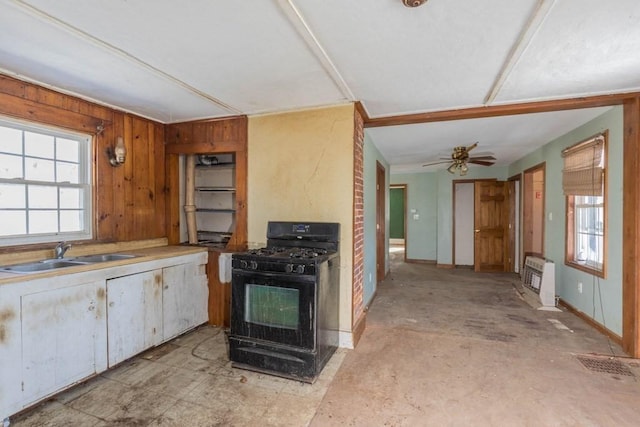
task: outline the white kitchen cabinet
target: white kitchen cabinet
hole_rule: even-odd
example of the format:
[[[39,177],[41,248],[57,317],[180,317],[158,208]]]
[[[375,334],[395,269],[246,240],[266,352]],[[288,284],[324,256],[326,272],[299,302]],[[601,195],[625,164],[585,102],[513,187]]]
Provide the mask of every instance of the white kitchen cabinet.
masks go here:
[[[107,326],[108,344],[108,365],[111,367],[146,349],[159,344],[163,340],[162,327],[162,270],[159,269],[111,279],[107,280],[107,296],[108,318]]]
[[[106,369],[106,319],[105,280],[100,280],[82,284],[23,295],[21,299],[22,373],[23,402],[25,406],[80,380],[84,379]]]
[[[63,268],[57,275],[24,275],[24,280],[0,283],[0,420],[96,374],[125,359],[174,337],[208,320],[207,305],[208,290],[205,269],[208,252],[185,247],[177,247],[168,251],[181,255],[166,256],[167,249],[149,249],[154,256],[142,257],[135,263],[114,265],[83,271],[69,269],[66,275]]]
[[[20,299],[19,293],[0,287],[0,402],[0,421],[10,413],[19,411],[22,407],[22,351],[21,328]]]
[[[170,339],[208,320],[207,304],[208,300],[208,283],[204,265],[189,263],[163,268],[163,330],[164,340]]]

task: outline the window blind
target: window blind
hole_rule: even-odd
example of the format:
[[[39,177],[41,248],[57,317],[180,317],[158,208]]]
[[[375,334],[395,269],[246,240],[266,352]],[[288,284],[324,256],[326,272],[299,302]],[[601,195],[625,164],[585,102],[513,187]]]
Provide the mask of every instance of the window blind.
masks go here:
[[[594,196],[602,196],[603,192],[604,160],[604,137],[600,135],[589,140],[563,150],[562,155],[564,159],[563,180],[563,190],[565,195]]]

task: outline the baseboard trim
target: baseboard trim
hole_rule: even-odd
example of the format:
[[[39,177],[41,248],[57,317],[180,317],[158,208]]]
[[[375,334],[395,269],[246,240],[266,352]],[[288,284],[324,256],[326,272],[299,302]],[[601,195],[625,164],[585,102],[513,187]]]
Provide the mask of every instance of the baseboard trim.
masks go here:
[[[437,268],[448,269],[453,269],[454,267],[454,265],[452,264],[439,264],[438,262],[437,267]]]
[[[353,342],[353,348],[355,348],[358,344],[366,327],[366,310],[361,316],[356,323],[353,328],[352,338]]]
[[[585,313],[579,310],[561,298],[560,297],[558,304],[564,307],[570,312],[578,317],[584,321],[592,327],[597,330],[601,333],[606,336],[619,345],[622,346],[622,337],[619,336],[599,323],[594,320]]]
[[[431,260],[417,259],[405,258],[405,262],[408,263],[425,264],[429,264],[434,265],[438,262],[435,260]]]

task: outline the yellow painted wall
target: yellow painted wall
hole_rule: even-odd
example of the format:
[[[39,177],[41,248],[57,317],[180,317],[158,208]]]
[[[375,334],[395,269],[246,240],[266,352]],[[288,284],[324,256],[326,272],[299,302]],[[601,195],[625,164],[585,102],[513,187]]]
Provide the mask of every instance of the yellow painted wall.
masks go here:
[[[340,247],[341,260],[340,289],[340,331],[351,331],[353,235],[353,163],[354,105],[350,104],[335,107],[248,117],[248,241],[251,248],[265,245],[268,220],[287,221],[339,222],[341,226]]]

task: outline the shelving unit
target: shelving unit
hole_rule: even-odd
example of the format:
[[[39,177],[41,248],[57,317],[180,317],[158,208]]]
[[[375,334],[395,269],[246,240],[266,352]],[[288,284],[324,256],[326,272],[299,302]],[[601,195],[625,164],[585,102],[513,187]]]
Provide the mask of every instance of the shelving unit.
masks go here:
[[[195,196],[197,233],[199,242],[214,244],[224,244],[229,240],[235,228],[236,218],[236,191],[235,158],[234,154],[218,154],[214,155],[198,155],[195,171]]]

